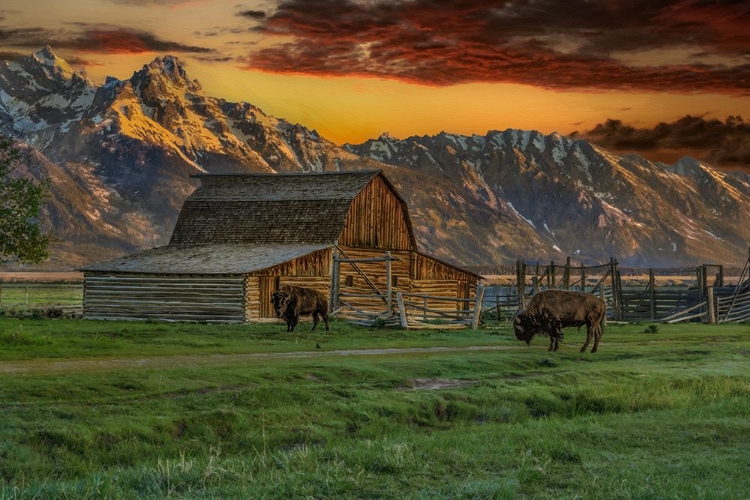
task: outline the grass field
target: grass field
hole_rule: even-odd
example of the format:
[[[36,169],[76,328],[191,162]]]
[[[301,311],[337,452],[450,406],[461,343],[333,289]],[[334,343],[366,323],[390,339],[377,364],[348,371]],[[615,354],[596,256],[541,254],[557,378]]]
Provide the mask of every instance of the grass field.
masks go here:
[[[288,334],[283,325],[214,325],[44,320],[0,318],[0,412],[0,454],[1,498],[229,498],[694,499],[750,499],[750,325],[657,325],[611,325],[606,329],[598,354],[577,353],[584,335],[570,328],[560,352],[548,354],[546,339],[535,339],[530,348],[516,340],[509,330],[489,325],[477,331],[411,331],[358,328],[334,320],[331,333],[311,333],[307,322]]]

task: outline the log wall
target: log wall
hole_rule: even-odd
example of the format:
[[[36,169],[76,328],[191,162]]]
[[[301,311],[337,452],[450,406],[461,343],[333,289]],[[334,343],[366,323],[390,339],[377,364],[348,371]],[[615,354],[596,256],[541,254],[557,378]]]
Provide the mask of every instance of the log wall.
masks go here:
[[[326,297],[330,297],[330,286],[332,262],[332,249],[325,249],[284,263],[277,266],[254,273],[248,277],[245,283],[245,290],[246,310],[245,315],[246,321],[251,322],[260,319],[275,318],[275,313],[270,302],[271,294],[281,286],[286,285],[312,288],[319,291]]]
[[[185,276],[181,275],[169,276],[138,274],[107,274],[85,273],[84,281],[83,314],[87,319],[138,320],[155,319],[171,321],[203,321],[219,323],[236,323],[245,321],[244,294],[245,281],[243,276]]]

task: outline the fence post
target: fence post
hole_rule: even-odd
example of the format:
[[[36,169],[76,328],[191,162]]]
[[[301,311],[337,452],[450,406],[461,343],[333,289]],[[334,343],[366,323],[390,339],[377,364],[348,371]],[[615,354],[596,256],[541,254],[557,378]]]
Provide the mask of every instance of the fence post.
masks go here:
[[[472,329],[475,330],[477,329],[481,314],[483,299],[485,291],[485,287],[480,286],[482,285],[477,285],[477,290],[475,300],[475,305],[474,312],[472,320]]]
[[[517,286],[519,298],[519,306],[522,310],[525,306],[525,265],[519,258],[517,261],[517,271],[516,276]]]
[[[331,278],[331,288],[330,292],[331,296],[329,301],[330,307],[330,312],[337,310],[339,303],[339,281],[340,265],[339,256],[338,252],[334,251],[333,256]]]
[[[391,260],[391,256],[390,251],[387,251],[385,255],[386,255],[386,279],[387,283],[386,287],[387,299],[386,303],[389,316],[392,312],[392,279]]]
[[[618,320],[624,320],[622,297],[622,289],[620,272],[619,270],[618,263],[613,257],[612,261],[613,269],[614,270],[613,277],[614,290],[616,291],[615,310],[615,318]]]
[[[563,285],[565,290],[569,290],[570,286],[570,271],[571,259],[569,255],[566,260],[563,277]]]
[[[711,324],[715,324],[716,322],[715,306],[714,297],[714,290],[712,286],[707,289],[707,295],[708,317],[708,322]]]
[[[404,304],[402,292],[397,292],[397,301],[399,312],[401,326],[405,329],[408,329],[408,324]]]
[[[581,264],[580,274],[581,282],[581,292],[585,292],[585,281],[586,277],[585,272],[585,268],[583,264]]]
[[[650,301],[650,311],[651,321],[655,321],[656,311],[656,301],[655,284],[655,280],[654,273],[653,269],[649,269],[649,279]]]
[[[551,261],[550,266],[550,282],[551,284],[549,288],[553,288],[552,289],[556,288],[555,263],[554,261]]]

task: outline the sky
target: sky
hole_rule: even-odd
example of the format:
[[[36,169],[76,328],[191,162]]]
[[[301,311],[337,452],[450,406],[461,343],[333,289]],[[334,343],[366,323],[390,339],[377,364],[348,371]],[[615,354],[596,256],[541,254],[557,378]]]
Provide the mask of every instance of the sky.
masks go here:
[[[338,144],[363,142],[386,132],[397,138],[445,132],[470,135],[511,128],[591,137],[616,150],[646,150],[671,158],[713,142],[706,155],[718,163],[750,167],[750,1],[688,0],[67,0],[3,0],[0,6],[0,59],[16,59],[47,46],[95,83],[103,83],[108,74],[123,80],[152,60],[167,54],[177,56],[191,78],[197,79],[209,95],[255,104],[268,114],[317,130],[322,136]]]

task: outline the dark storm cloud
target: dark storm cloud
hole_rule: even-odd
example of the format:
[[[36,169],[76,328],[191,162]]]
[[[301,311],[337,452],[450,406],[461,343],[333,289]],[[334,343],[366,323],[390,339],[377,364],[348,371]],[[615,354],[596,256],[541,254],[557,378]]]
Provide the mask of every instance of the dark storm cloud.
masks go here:
[[[213,52],[213,50],[205,47],[193,46],[171,41],[163,40],[149,32],[125,28],[102,29],[88,28],[80,36],[55,45],[79,50],[85,52],[105,53],[109,54],[124,53],[163,52],[177,52],[202,53]]]
[[[266,14],[264,11],[252,10],[246,10],[238,13],[238,16],[247,18],[255,20],[262,20],[266,18]]]
[[[618,151],[639,151],[645,154],[667,150],[678,151],[690,150],[700,152],[700,159],[712,164],[723,167],[738,167],[750,170],[750,122],[745,122],[741,116],[730,116],[724,121],[688,115],[670,123],[661,123],[652,128],[637,128],[625,124],[620,120],[610,119],[581,134],[574,134],[606,148]]]
[[[35,28],[12,30],[0,28],[0,43],[7,47],[22,47],[34,50],[47,45],[63,49],[72,49],[77,51],[110,54],[128,54],[148,52],[207,53],[212,53],[213,49],[197,46],[186,45],[181,43],[161,39],[150,32],[107,25],[94,26],[86,23],[72,23],[78,30],[74,31],[60,30],[53,31],[42,28]]]
[[[706,90],[745,95],[750,87],[750,12],[745,2],[622,0],[595,1],[519,0],[460,0],[437,2],[430,0],[361,2],[353,0],[285,0],[260,25],[257,30],[269,36],[277,36],[282,43],[251,54],[244,60],[248,68],[270,71],[326,75],[363,75],[396,79],[430,85],[447,85],[466,82],[514,82],[559,89],[584,88],[687,91]],[[703,56],[730,56],[745,62],[732,67],[698,62],[655,66],[626,64],[620,56],[664,49],[683,49],[688,45]]]

